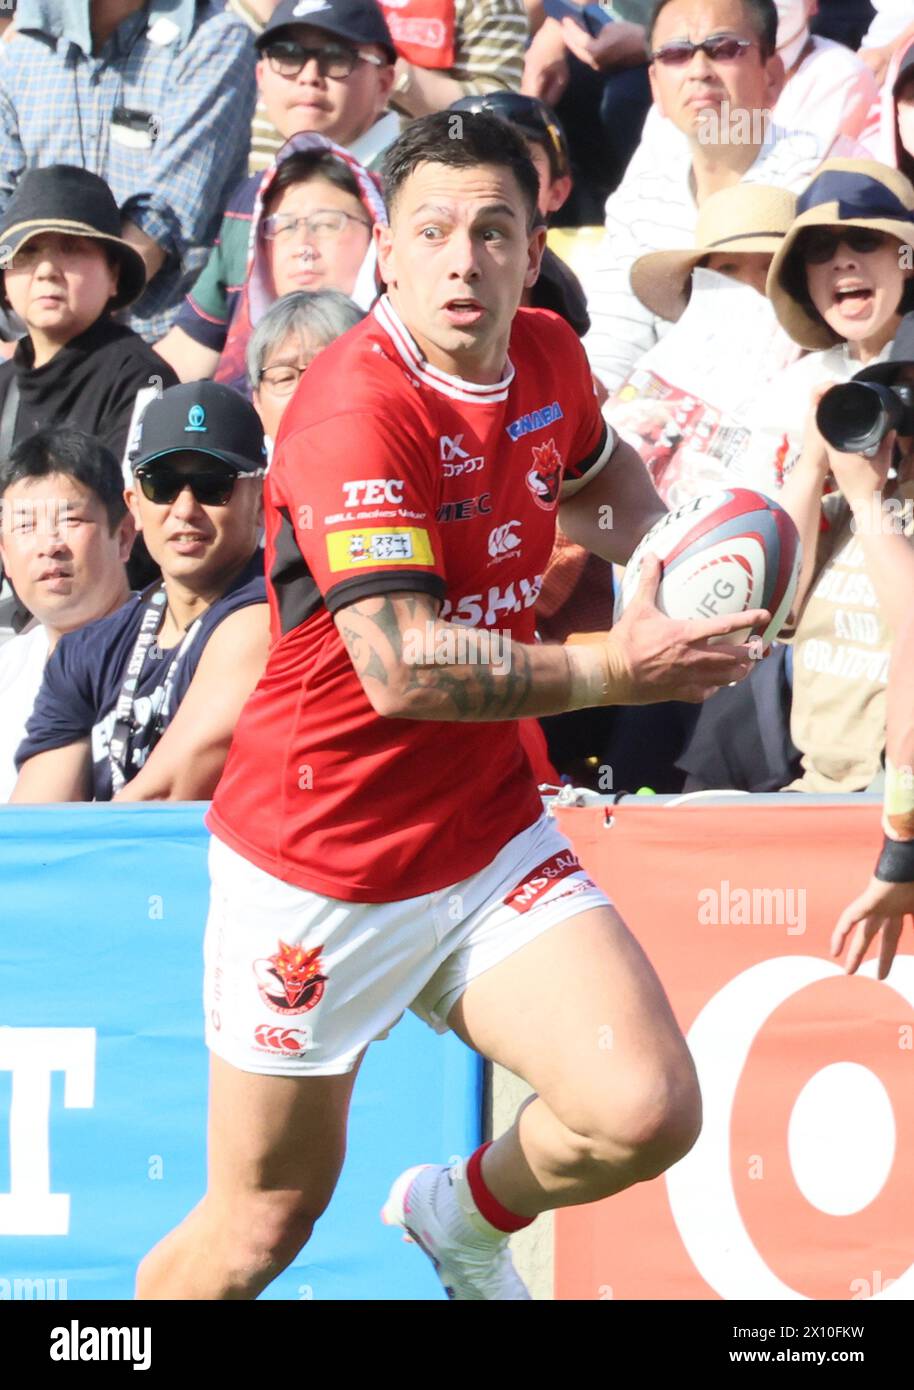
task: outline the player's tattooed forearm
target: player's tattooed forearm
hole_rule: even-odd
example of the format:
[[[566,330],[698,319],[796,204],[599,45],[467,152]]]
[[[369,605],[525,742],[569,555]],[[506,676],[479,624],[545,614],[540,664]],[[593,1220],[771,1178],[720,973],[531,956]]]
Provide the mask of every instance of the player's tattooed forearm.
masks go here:
[[[366,637],[348,624],[342,621],[338,627],[348,650],[355,669],[361,680],[368,676],[386,686],[389,682],[388,673],[380,656]]]
[[[437,656],[436,622],[427,600],[420,596],[399,594],[372,598],[351,606],[338,626],[359,677],[364,681],[369,678],[400,693],[398,717],[463,721],[508,720],[538,712],[533,654],[521,644],[512,644],[497,665],[483,657],[482,643],[478,652],[473,637],[488,638],[488,632],[461,628],[461,639],[469,650],[468,660],[451,664]],[[432,653],[416,661],[408,655],[418,647]],[[450,626],[441,624],[442,632]]]

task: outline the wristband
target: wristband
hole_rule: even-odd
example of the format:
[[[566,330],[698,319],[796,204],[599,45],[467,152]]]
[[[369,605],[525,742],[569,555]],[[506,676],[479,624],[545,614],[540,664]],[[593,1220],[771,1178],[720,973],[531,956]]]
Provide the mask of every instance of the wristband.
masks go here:
[[[914,776],[910,767],[897,768],[887,755],[885,763],[885,776],[882,826],[886,837],[895,840],[914,839]]]
[[[608,655],[602,646],[592,640],[585,645],[566,645],[565,649],[571,680],[569,711],[608,704],[611,682]],[[594,634],[587,634],[592,638]]]
[[[914,883],[914,840],[900,841],[885,836],[883,847],[873,876],[883,882],[896,883]]]
[[[571,633],[564,643],[572,673],[572,698],[577,702],[570,708],[583,708],[599,705],[640,703],[628,665],[612,632]],[[603,661],[602,678],[594,669],[593,650],[598,651]],[[590,649],[590,653],[580,652],[581,646]]]

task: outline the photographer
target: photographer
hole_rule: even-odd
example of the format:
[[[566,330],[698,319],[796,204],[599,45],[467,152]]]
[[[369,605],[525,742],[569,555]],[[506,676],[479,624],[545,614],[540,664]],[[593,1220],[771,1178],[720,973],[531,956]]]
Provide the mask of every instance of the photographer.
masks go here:
[[[914,582],[914,415],[909,406],[902,415],[903,435],[888,431],[872,456],[841,451],[823,438],[817,422],[828,418],[820,407],[811,418],[801,458],[778,498],[791,514],[804,541],[805,557],[794,612],[799,615],[794,638],[791,737],[802,753],[802,775],[786,789],[815,792],[864,790],[879,776],[885,740],[887,674],[892,642],[909,612]],[[914,313],[905,316],[887,361],[864,369],[853,381],[891,387],[914,385]],[[840,490],[821,497],[829,472]]]

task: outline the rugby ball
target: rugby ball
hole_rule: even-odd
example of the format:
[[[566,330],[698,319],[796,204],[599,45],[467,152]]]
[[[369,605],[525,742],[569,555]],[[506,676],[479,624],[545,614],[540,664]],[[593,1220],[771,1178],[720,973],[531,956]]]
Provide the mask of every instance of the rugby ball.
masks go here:
[[[789,514],[774,500],[752,489],[730,488],[696,498],[667,514],[646,533],[632,555],[617,594],[614,617],[617,622],[639,588],[643,558],[651,551],[662,561],[662,576],[656,600],[659,610],[676,619],[701,619],[764,607],[773,617],[761,634],[748,627],[718,640],[739,643],[760,635],[765,646],[774,639],[786,620],[795,597],[801,562],[801,546],[796,528]]]

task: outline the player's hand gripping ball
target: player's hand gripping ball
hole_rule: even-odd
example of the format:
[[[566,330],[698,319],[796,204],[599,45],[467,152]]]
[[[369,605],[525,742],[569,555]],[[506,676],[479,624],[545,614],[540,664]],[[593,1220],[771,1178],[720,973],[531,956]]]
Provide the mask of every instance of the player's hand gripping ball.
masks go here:
[[[735,614],[752,609],[766,609],[773,617],[762,633],[748,628],[719,640],[737,644],[759,635],[765,647],[775,638],[788,617],[796,592],[802,557],[798,533],[790,516],[775,500],[753,490],[732,487],[695,499],[666,515],[646,533],[630,558],[616,600],[614,622],[619,620],[638,588],[645,553],[654,552],[662,561],[662,576],[656,599],[657,608],[673,619],[696,619]]]

